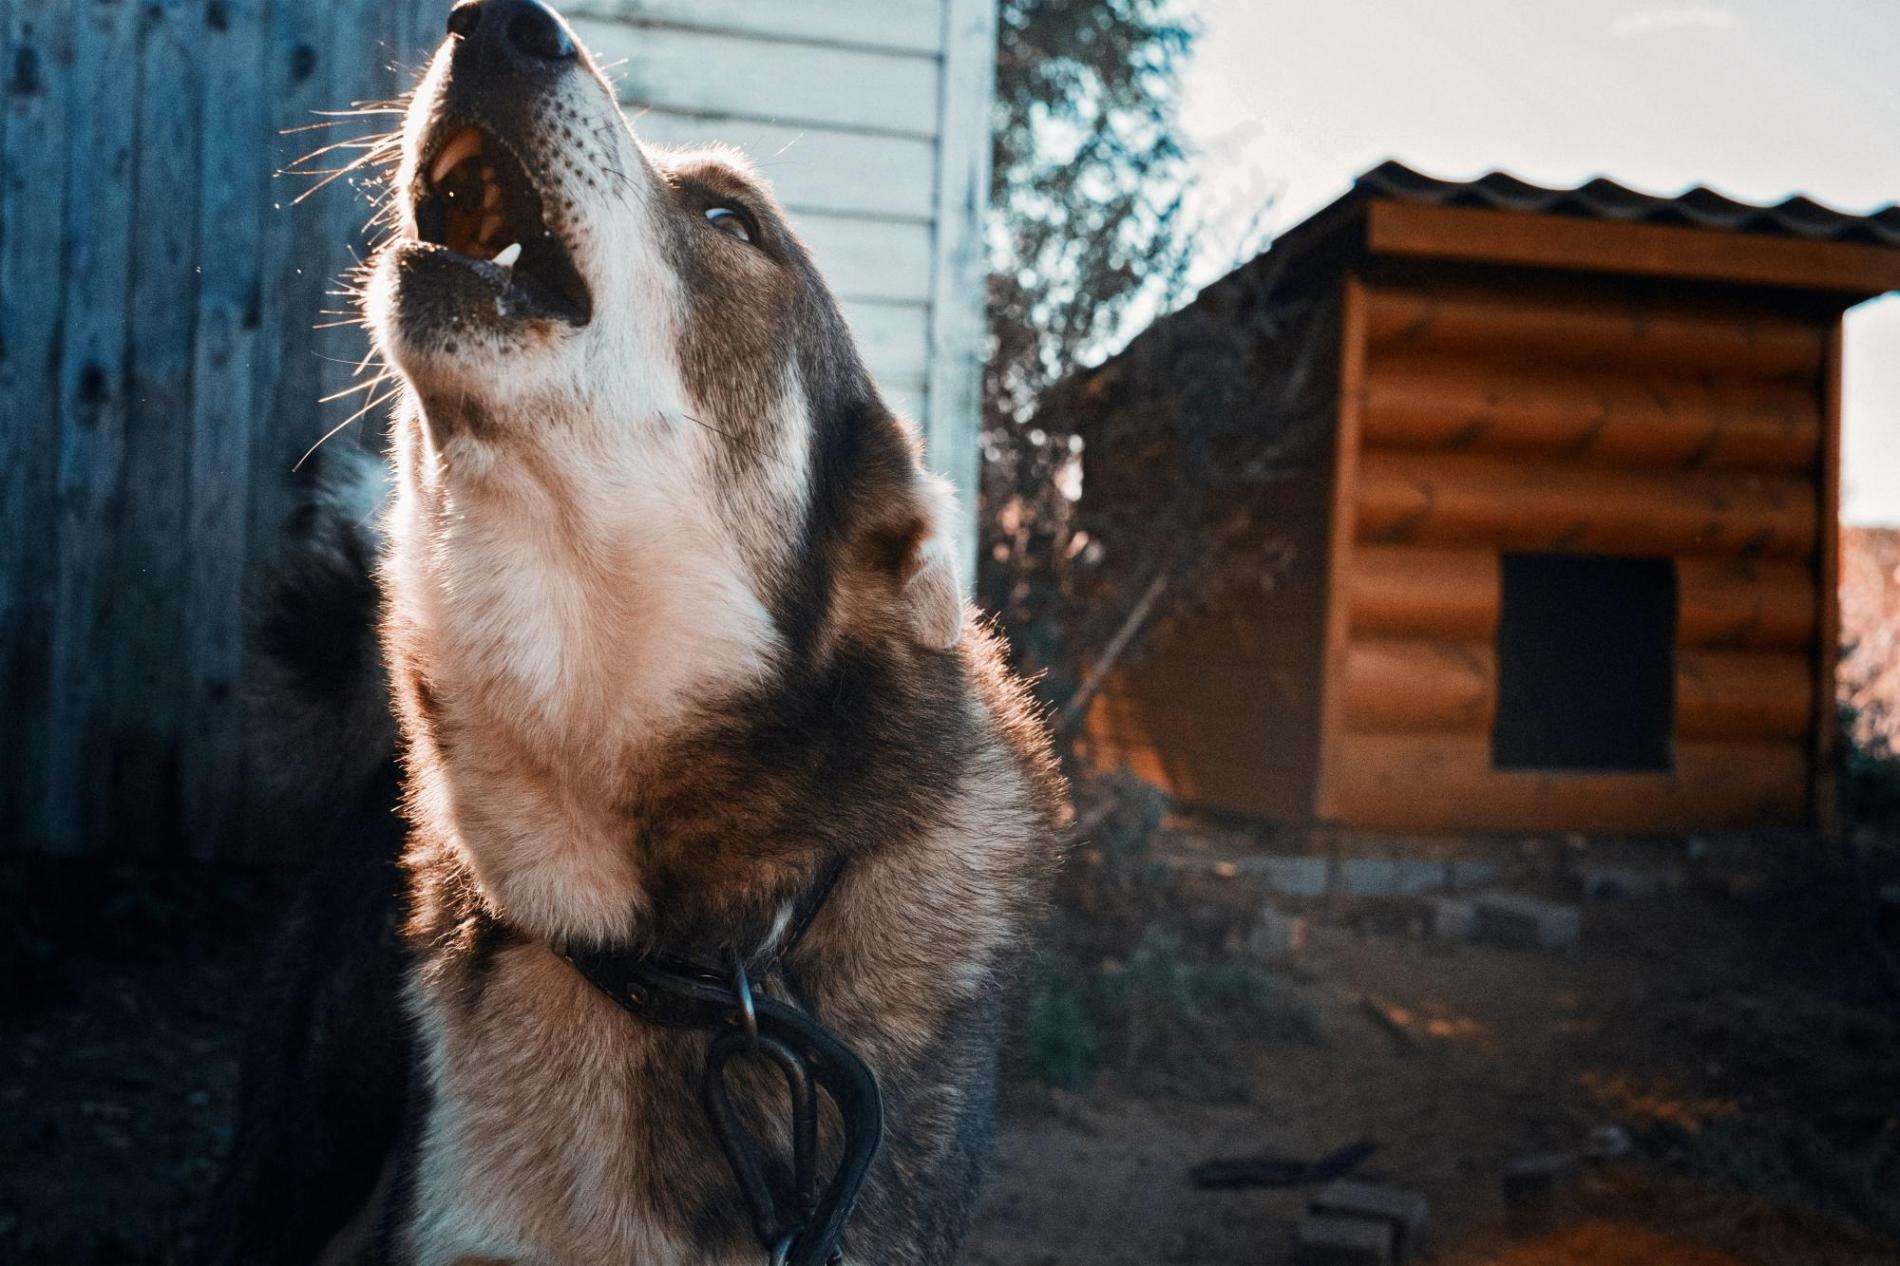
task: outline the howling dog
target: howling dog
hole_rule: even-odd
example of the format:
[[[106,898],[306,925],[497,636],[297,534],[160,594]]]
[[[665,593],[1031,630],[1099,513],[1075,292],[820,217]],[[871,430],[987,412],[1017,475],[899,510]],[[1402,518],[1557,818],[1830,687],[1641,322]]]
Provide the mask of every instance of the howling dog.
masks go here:
[[[305,799],[276,825],[321,837],[321,863],[272,963],[211,1238],[228,1263],[397,1262],[431,1266],[605,1266],[838,1261],[947,1264],[965,1235],[993,1127],[1002,1005],[1052,873],[1069,810],[1037,711],[964,608],[948,535],[949,490],[922,468],[916,435],[883,404],[832,297],[759,176],[728,151],[663,152],[641,145],[595,65],[559,17],[535,0],[463,0],[407,111],[394,187],[397,229],[372,262],[363,308],[377,346],[405,387],[391,425],[390,500],[376,527],[319,506],[263,620],[258,670],[282,736],[275,768]]]

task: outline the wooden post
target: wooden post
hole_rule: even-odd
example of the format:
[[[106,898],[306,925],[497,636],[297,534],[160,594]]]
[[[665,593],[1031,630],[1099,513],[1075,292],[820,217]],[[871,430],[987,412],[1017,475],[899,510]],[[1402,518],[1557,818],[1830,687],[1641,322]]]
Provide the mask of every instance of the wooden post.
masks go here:
[[[1416,832],[1477,830],[1674,832],[1794,824],[1804,816],[1809,756],[1801,741],[1688,741],[1675,744],[1673,769],[1651,772],[1507,770],[1493,768],[1490,736],[1443,734],[1347,735],[1335,795],[1342,814],[1358,827]]]
[[[1361,419],[1363,410],[1367,323],[1367,296],[1364,284],[1357,276],[1344,279],[1339,327],[1339,381],[1327,553],[1324,641],[1321,679],[1315,805],[1316,816],[1322,820],[1336,819],[1342,808],[1338,794],[1344,750],[1348,644],[1350,635],[1351,570],[1358,503],[1358,475]]]
[[[1817,545],[1815,555],[1817,602],[1814,685],[1815,696],[1812,777],[1812,810],[1816,827],[1830,839],[1839,832],[1837,800],[1839,726],[1837,719],[1836,688],[1839,655],[1840,497],[1840,428],[1842,405],[1844,318],[1837,317],[1829,328],[1820,387],[1822,395],[1822,444],[1818,462]]]
[[[1497,703],[1496,651],[1491,643],[1405,639],[1353,639],[1348,643],[1345,724],[1349,732],[1487,734],[1492,727]]]
[[[1353,637],[1408,637],[1452,641],[1490,641],[1495,637],[1500,605],[1500,558],[1496,550],[1360,545],[1355,550],[1353,571],[1350,577],[1350,628]]]
[[[924,423],[927,455],[933,466],[951,479],[959,495],[958,553],[968,584],[974,584],[980,487],[980,435],[987,262],[983,226],[990,192],[990,106],[994,89],[997,24],[996,0],[944,0],[943,62],[935,208],[935,256],[931,303],[929,364]]]

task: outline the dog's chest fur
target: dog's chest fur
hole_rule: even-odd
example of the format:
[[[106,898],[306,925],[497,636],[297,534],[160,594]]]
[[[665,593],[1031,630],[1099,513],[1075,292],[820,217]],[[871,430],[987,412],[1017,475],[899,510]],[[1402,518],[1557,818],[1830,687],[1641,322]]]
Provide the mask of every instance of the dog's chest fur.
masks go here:
[[[920,1230],[902,1195],[922,1177],[976,1165],[989,1112],[999,994],[1053,858],[1053,799],[1029,743],[1034,723],[997,668],[993,649],[976,638],[964,650],[899,664],[879,655],[846,656],[820,681],[735,702],[723,722],[702,722],[693,740],[656,754],[605,815],[598,843],[638,894],[632,905],[657,941],[676,945],[703,928],[739,928],[748,943],[767,937],[828,857],[849,856],[843,877],[798,949],[795,964],[817,1015],[860,1052],[885,1086],[890,1143],[866,1190],[853,1234],[895,1244],[916,1243]],[[418,1262],[710,1262],[757,1257],[742,1207],[695,1097],[705,1035],[659,1030],[621,1013],[535,938],[508,931],[489,913],[481,882],[447,812],[421,821],[410,846],[416,972],[411,991],[430,1095],[415,1168],[408,1237]],[[399,693],[411,700],[415,776],[453,805],[457,790],[436,735],[443,705],[414,703],[428,667],[416,650],[397,656]],[[522,838],[545,858],[555,842]]]
[[[690,1088],[702,1038],[648,1027],[616,1011],[542,945],[520,943],[449,951],[411,992],[426,1052],[430,1097],[415,1162],[413,1207],[405,1237],[419,1266],[456,1263],[467,1257],[507,1262],[678,1263],[746,1258],[741,1210],[724,1208],[721,1158],[709,1145],[691,1093],[654,1093],[658,1088]]]
[[[616,479],[604,463],[579,459],[586,470],[564,470],[554,454],[534,452],[452,479],[411,481],[398,498],[386,574],[389,608],[386,639],[409,717],[412,806],[427,829],[462,843],[479,880],[518,920],[549,935],[604,938],[623,933],[648,899],[634,806],[645,765],[697,710],[763,679],[778,643],[770,619],[743,578],[728,535],[715,528],[688,472],[644,471],[639,478]],[[480,449],[452,441],[440,461],[480,462]]]

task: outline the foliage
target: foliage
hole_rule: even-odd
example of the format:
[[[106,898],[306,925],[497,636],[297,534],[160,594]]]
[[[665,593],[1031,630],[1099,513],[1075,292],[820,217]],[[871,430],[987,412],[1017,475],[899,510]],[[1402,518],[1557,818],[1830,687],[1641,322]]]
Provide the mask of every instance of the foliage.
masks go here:
[[[988,321],[990,342],[984,380],[982,523],[978,586],[986,607],[1000,614],[1024,663],[1039,668],[1057,660],[1054,624],[1029,619],[1067,555],[1070,507],[1077,488],[1079,440],[1030,422],[1035,404],[1052,384],[1123,337],[1132,321],[1174,305],[1184,284],[1194,242],[1183,203],[1192,165],[1177,122],[1180,78],[1197,31],[1177,0],[1002,0],[993,135]]]
[[[1870,718],[1865,711],[1843,706],[1840,710],[1839,732],[1842,767],[1839,789],[1843,820],[1853,826],[1891,833],[1900,827],[1900,760],[1888,742],[1878,736],[1892,731],[1892,721],[1887,717]]]
[[[1115,340],[1138,301],[1161,302],[1179,290],[1190,258],[1182,201],[1192,170],[1176,121],[1180,77],[1196,32],[1176,0],[1002,0],[993,134],[990,319],[994,347],[986,396],[997,421],[1021,419],[1045,389],[1072,368],[1080,357]]]
[[[1022,1044],[1026,1073],[1032,1081],[1064,1091],[1084,1090],[1101,1067],[1101,1043],[1087,997],[1088,980],[1055,953],[1044,950],[1031,965]]]
[[[1080,1090],[1108,1071],[1138,1090],[1199,1099],[1233,1098],[1244,1094],[1247,1080],[1241,1058],[1245,1045],[1316,1041],[1316,1016],[1285,978],[1239,955],[1232,936],[1204,935],[1151,846],[1167,803],[1158,792],[1126,774],[1097,780],[1084,789],[1083,801],[1095,810],[1090,847],[1076,851],[1064,874],[1049,944],[1033,963],[1023,1024],[1024,1073],[1030,1080],[1063,1090]]]
[[[1025,1072],[1033,1082],[1069,1091],[1083,1090],[1101,1073],[1111,1069],[1135,1090],[1192,1099],[1213,1100],[1244,1097],[1248,1082],[1241,1052],[1248,1043],[1274,1045],[1317,1041],[1316,1015],[1286,980],[1258,964],[1228,956],[1209,957],[1195,952],[1180,932],[1162,925],[1149,928],[1128,961],[1091,963],[1057,952],[1045,952],[1035,963],[1024,1023]]]

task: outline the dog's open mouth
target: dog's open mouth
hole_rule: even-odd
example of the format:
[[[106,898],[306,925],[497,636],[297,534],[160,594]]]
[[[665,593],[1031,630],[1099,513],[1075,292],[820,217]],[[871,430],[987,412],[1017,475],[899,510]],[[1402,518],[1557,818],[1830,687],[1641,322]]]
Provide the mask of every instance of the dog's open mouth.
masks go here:
[[[560,236],[545,221],[540,193],[513,152],[480,127],[449,128],[423,163],[414,201],[418,239],[466,258],[485,277],[500,288],[507,315],[551,317],[580,327],[591,319],[591,293]]]

